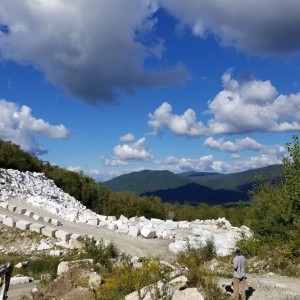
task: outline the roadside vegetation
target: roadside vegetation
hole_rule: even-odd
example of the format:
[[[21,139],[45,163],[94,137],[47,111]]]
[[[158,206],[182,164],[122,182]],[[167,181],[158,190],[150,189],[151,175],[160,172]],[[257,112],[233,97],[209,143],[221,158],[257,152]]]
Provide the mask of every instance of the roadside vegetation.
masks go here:
[[[284,176],[282,180],[275,186],[267,182],[258,181],[257,185],[252,191],[251,199],[252,199],[247,222],[254,234],[250,239],[242,238],[238,244],[247,257],[256,257],[262,261],[268,262],[260,267],[266,271],[272,271],[291,276],[300,276],[300,173],[300,142],[298,136],[293,136],[293,141],[287,144],[288,156],[283,159],[283,168]]]

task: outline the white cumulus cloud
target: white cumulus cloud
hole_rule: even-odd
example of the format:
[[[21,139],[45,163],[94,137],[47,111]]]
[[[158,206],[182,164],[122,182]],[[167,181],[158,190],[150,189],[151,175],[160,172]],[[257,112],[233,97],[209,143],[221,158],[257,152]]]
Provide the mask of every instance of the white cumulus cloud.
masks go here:
[[[222,77],[224,87],[208,105],[209,111],[213,116],[208,122],[210,134],[227,134],[238,133],[240,134],[254,132],[275,132],[296,130],[300,130],[300,116],[298,112],[300,108],[300,94],[278,95],[276,88],[272,85],[270,81],[262,81],[254,79],[248,82],[239,82],[231,77],[231,71],[225,73]]]
[[[125,142],[129,142],[134,140],[135,138],[133,134],[129,133],[125,135],[120,138],[121,141]]]
[[[141,138],[135,142],[129,143],[123,143],[125,144],[115,146],[114,149],[115,156],[111,158],[103,158],[102,161],[105,166],[125,166],[129,164],[129,162],[134,161],[147,161],[153,159],[153,155],[149,149],[147,147],[145,143],[146,140],[145,137]]]
[[[189,107],[182,115],[172,114],[172,107],[169,103],[165,102],[154,111],[154,113],[150,113],[148,123],[153,130],[152,134],[157,134],[161,133],[163,129],[168,129],[175,135],[179,135],[189,137],[195,137],[205,135],[234,134],[244,134],[256,132],[269,132],[300,131],[300,93],[287,95],[279,95],[276,89],[269,80],[264,81],[253,79],[249,81],[239,81],[232,78],[231,71],[227,71],[222,75],[223,89],[212,100],[208,102],[208,109],[205,113],[211,117],[206,124],[197,119],[196,112]],[[207,143],[217,142],[209,139]],[[246,140],[242,143],[250,143],[250,140]],[[229,141],[225,147],[230,147]]]
[[[20,145],[21,149],[32,154],[41,154],[47,152],[47,150],[39,145],[38,144],[35,139],[36,134],[51,138],[66,138],[70,135],[68,129],[63,125],[51,125],[43,120],[34,118],[30,107],[24,105],[20,107],[16,104],[2,99],[0,102],[0,139],[7,141],[11,141],[16,144]]]
[[[145,143],[145,137],[141,138],[137,141],[133,143],[129,144],[118,145],[114,148],[114,152],[117,157],[122,160],[148,160],[153,158],[152,154],[146,146]]]
[[[205,140],[204,145],[210,147],[208,148],[216,149],[221,151],[234,152],[244,151],[248,150],[259,151],[263,149],[264,147],[253,139],[247,137],[243,139],[239,139],[234,142],[230,141],[225,141],[224,138],[216,139],[212,138],[214,137],[210,137]]]
[[[163,128],[169,129],[173,134],[191,137],[195,137],[204,134],[205,129],[202,123],[197,121],[196,113],[191,109],[186,110],[182,115],[176,115],[172,113],[172,108],[170,104],[165,101],[161,106],[157,108],[153,114],[149,114],[149,120],[148,122],[149,126],[153,128],[153,134],[159,134]]]
[[[60,0],[45,1],[41,0],[1,0],[0,5],[0,20],[6,30],[0,30],[0,50],[2,59],[15,61],[19,63],[30,64],[42,71],[48,80],[63,87],[70,94],[90,103],[115,103],[120,90],[131,94],[138,88],[149,88],[168,85],[185,81],[188,75],[186,68],[180,62],[166,69],[160,69],[156,67],[151,70],[144,69],[144,63],[147,58],[153,58],[160,59],[164,50],[163,41],[158,38],[156,40],[147,38],[154,28],[157,21],[153,15],[158,8],[154,1],[126,0],[121,1],[109,0],[74,0],[70,1]]]

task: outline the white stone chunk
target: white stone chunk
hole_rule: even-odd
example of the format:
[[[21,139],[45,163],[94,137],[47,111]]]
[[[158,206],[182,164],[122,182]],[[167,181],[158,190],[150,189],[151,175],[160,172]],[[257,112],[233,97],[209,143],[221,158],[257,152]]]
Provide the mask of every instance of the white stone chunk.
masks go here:
[[[7,217],[6,215],[2,214],[0,214],[0,222],[3,222],[3,219]]]
[[[17,208],[17,207],[12,205],[8,205],[7,208],[9,211],[15,212]]]
[[[166,220],[166,226],[171,229],[175,229],[178,228],[178,222],[177,222],[170,220]]]
[[[40,234],[42,233],[42,228],[46,227],[45,226],[37,223],[32,223],[29,228],[30,230],[31,231],[36,232]]]
[[[107,228],[110,230],[117,230],[118,228],[117,224],[111,223],[109,223]]]
[[[125,224],[123,223],[118,226],[118,230],[116,231],[124,233],[128,233],[129,228],[128,224]]]
[[[128,224],[128,225],[132,226],[133,225],[139,225],[140,222],[139,221],[138,217],[131,217],[130,219],[129,217]]]
[[[187,221],[179,221],[178,224],[178,228],[182,228],[182,229],[186,228],[190,228],[190,223]]]
[[[119,221],[124,222],[128,222],[128,218],[122,215],[119,217]]]
[[[79,241],[83,240],[83,239],[82,235],[78,234],[71,234],[70,239],[76,240]]]
[[[32,218],[37,221],[39,221],[43,219],[41,216],[34,214]]]
[[[97,226],[98,224],[99,223],[97,218],[93,218],[95,219],[91,219],[87,220],[87,224],[94,226]]]
[[[50,223],[53,225],[58,226],[62,225],[61,221],[57,219],[51,219]]]
[[[41,231],[42,234],[47,236],[50,237],[55,237],[55,233],[57,230],[53,228],[46,226],[42,228]]]
[[[183,289],[187,285],[188,279],[186,276],[180,276],[173,279],[169,282],[168,281],[167,287],[168,285],[168,290],[172,295],[177,290]]]
[[[61,275],[63,273],[67,272],[69,269],[69,262],[66,262],[64,261],[60,263],[59,264],[57,268],[57,276]]]
[[[9,227],[15,227],[16,223],[15,222],[12,218],[8,217],[7,217],[3,219],[3,224]]]
[[[71,234],[63,230],[58,230],[55,232],[55,236],[59,239],[66,242],[69,241]]]
[[[42,240],[40,244],[37,249],[37,251],[39,251],[48,250],[52,248],[51,246],[44,241]]]
[[[156,237],[156,233],[155,229],[151,228],[146,226],[147,227],[143,227],[141,230],[141,235],[148,239],[150,238],[154,238]]]
[[[140,217],[139,220],[140,218],[140,224],[143,224],[144,226],[152,224],[150,220],[144,217]]]
[[[137,226],[132,225],[134,226],[129,226],[128,233],[129,236],[136,237],[140,235],[140,228]]]
[[[9,204],[5,202],[1,202],[0,205],[2,208],[7,209],[8,205]]]
[[[32,218],[34,214],[34,212],[26,210],[27,211],[23,214],[26,216],[30,218]]]
[[[24,276],[19,276],[17,277],[11,277],[10,281],[10,285],[23,284],[31,282],[34,280],[32,277]]]
[[[107,220],[107,216],[103,215],[97,215],[98,219],[101,221],[106,221]]]
[[[46,217],[43,218],[43,221],[47,223],[51,223],[52,219],[51,218],[46,216]]]
[[[24,230],[28,230],[30,227],[31,223],[27,221],[23,220],[20,220],[16,222],[16,228],[18,228]]]
[[[18,207],[17,206],[16,213],[21,214],[25,214],[26,210],[27,209],[23,208]]]
[[[107,219],[107,221],[111,222],[116,221],[116,217],[114,216],[108,216]]]

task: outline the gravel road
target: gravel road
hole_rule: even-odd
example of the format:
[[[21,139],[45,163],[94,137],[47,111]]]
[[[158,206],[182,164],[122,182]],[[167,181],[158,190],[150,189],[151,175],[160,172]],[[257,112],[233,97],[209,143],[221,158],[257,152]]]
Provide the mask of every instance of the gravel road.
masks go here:
[[[113,242],[121,252],[132,256],[147,257],[158,257],[169,261],[173,261],[174,255],[167,249],[170,243],[174,242],[174,239],[147,239],[141,236],[136,238],[128,236],[128,235],[97,226],[93,226],[83,223],[79,223],[69,222],[38,207],[33,206],[25,201],[20,199],[12,199],[9,203],[18,207],[25,208],[28,210],[32,211],[36,214],[42,216],[46,216],[61,220],[63,226],[58,226],[58,228],[67,232],[80,234],[83,235],[93,235],[97,240],[104,239]],[[0,213],[10,216],[16,220],[27,220],[33,223],[33,219],[28,217],[11,212],[0,207]],[[39,223],[45,225],[45,223],[41,221],[34,221],[35,223]],[[184,232],[184,229],[178,229],[179,232]],[[48,224],[48,226],[53,227],[55,226]]]

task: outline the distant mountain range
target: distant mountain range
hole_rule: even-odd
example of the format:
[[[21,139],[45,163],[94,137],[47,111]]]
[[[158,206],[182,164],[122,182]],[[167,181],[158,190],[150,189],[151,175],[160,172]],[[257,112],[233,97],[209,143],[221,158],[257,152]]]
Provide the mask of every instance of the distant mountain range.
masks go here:
[[[242,172],[227,174],[200,172],[188,172],[177,174],[167,171],[158,171],[146,170],[138,172],[134,172],[119,176],[103,183],[106,186],[113,191],[127,191],[134,192],[140,195],[149,195],[159,196],[165,202],[196,205],[202,203],[206,203],[209,205],[231,205],[240,200],[247,202],[249,201],[249,192],[258,178],[264,180],[275,182],[282,178],[282,165],[273,165],[262,168],[249,170]]]

